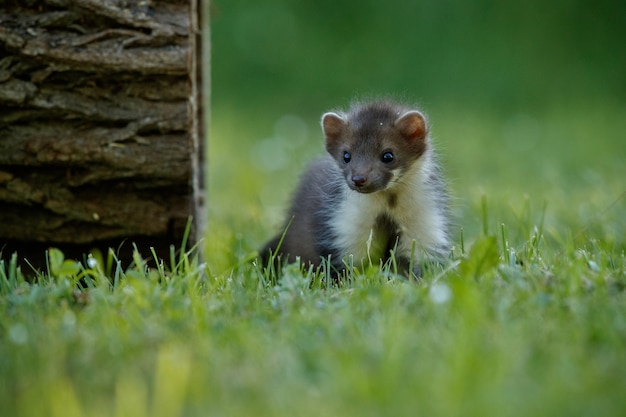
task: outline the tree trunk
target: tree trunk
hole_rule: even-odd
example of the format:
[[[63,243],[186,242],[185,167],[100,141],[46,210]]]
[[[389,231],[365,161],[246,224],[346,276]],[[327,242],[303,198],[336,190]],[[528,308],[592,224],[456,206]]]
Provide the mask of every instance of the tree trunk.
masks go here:
[[[91,247],[112,246],[124,241],[135,241],[167,251],[169,244],[180,245],[188,218],[194,217],[196,232],[203,228],[203,126],[200,19],[197,0],[48,0],[0,1],[0,169],[0,251],[20,249],[20,257],[38,257],[42,247],[55,245],[85,252]]]

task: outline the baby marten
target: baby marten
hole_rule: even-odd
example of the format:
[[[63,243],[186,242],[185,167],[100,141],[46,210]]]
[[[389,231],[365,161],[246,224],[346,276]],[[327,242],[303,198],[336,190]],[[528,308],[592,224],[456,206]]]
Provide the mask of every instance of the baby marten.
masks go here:
[[[297,189],[282,232],[262,248],[261,257],[266,266],[272,256],[283,261],[294,262],[298,256],[303,263],[317,265],[330,259],[335,278],[344,270],[347,257],[351,254],[354,266],[361,266],[363,262],[386,262],[393,252],[399,272],[409,275],[421,276],[421,263],[440,260],[448,255],[450,243],[448,234],[449,216],[444,180],[435,156],[424,115],[415,109],[390,101],[382,100],[351,105],[348,112],[329,112],[324,114],[321,121],[328,155],[315,160],[304,174]],[[412,259],[414,268],[409,272]]]

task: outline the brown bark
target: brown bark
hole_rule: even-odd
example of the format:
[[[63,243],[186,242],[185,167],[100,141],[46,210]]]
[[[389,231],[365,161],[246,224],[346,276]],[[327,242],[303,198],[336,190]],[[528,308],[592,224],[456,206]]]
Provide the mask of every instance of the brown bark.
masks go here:
[[[44,242],[49,245],[66,243],[92,245],[135,237],[167,245],[180,243],[187,219],[202,209],[202,141],[203,133],[201,80],[197,54],[201,51],[196,0],[56,0],[0,1],[0,252],[5,242]]]

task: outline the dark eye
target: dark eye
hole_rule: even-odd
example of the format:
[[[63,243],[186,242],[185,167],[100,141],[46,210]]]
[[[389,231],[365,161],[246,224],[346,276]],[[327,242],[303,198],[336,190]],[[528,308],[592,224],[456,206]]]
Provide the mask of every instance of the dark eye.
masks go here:
[[[392,152],[388,151],[387,151],[383,153],[381,157],[381,161],[386,164],[390,163],[394,160],[394,156]]]
[[[343,160],[345,163],[349,163],[351,160],[351,155],[350,153],[346,151],[343,155]]]

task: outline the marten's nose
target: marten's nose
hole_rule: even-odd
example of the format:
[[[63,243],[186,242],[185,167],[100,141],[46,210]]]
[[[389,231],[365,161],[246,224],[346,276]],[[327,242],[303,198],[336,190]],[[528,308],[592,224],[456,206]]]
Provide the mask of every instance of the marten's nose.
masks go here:
[[[367,181],[367,177],[364,175],[354,175],[352,178],[352,180],[355,186],[360,187],[364,185]]]

